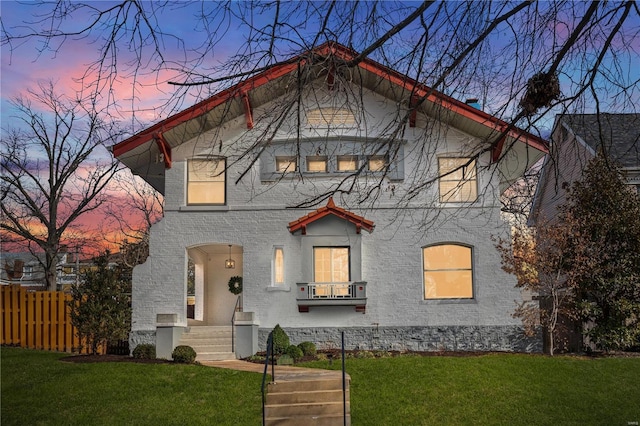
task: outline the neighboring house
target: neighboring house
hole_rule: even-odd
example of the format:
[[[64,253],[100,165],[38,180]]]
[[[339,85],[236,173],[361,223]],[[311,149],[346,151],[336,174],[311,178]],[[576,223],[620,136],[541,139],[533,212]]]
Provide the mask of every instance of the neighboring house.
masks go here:
[[[3,252],[0,256],[2,267],[0,274],[0,283],[3,285],[20,285],[35,290],[46,290],[45,273],[42,264],[45,262],[44,255],[25,252],[17,253]],[[76,283],[79,277],[77,271],[82,272],[91,262],[83,261],[79,260],[76,254],[70,253],[60,253],[56,265],[56,281],[58,290],[65,291],[72,285]]]
[[[546,220],[553,221],[557,215],[559,206],[566,201],[567,189],[576,181],[581,180],[583,171],[588,163],[599,151],[603,151],[608,157],[619,164],[626,175],[628,184],[634,186],[640,195],[640,114],[616,114],[603,113],[599,114],[573,114],[557,115],[551,135],[551,152],[545,157],[530,216],[530,224],[534,225],[540,221]]]
[[[550,152],[544,160],[529,219],[529,225],[534,226],[547,222],[553,223],[557,220],[558,208],[567,200],[567,191],[574,182],[581,180],[586,165],[601,151],[620,165],[632,190],[640,192],[640,114],[566,114],[557,116],[552,130]],[[556,350],[583,351],[582,327],[576,322],[561,316],[558,327],[559,335],[556,344]],[[550,302],[544,297],[540,297],[541,307]],[[546,352],[548,343],[545,339],[544,346]]]
[[[243,357],[265,348],[266,335],[279,323],[294,342],[312,341],[321,346],[339,347],[341,331],[345,331],[347,348],[398,350],[477,350],[540,351],[540,339],[524,339],[519,321],[510,316],[521,296],[512,276],[504,273],[491,236],[509,232],[500,218],[499,194],[547,151],[547,143],[480,110],[428,88],[367,58],[348,69],[342,65],[358,54],[342,46],[330,42],[302,56],[277,65],[160,122],[113,147],[113,155],[165,195],[164,218],[150,229],[150,257],[133,272],[131,349],[140,343],[157,343],[159,353],[169,353],[185,330],[191,332],[199,326],[229,326],[238,302],[244,311],[236,324],[238,339],[235,356]],[[187,275],[195,276],[194,319],[187,318]],[[243,277],[242,300],[228,290],[234,276]],[[325,194],[345,179],[360,191],[347,193],[344,186],[330,198]],[[378,197],[360,203],[357,195],[380,189]],[[408,192],[430,179],[436,179],[412,197]],[[318,202],[312,207],[295,207],[318,195]],[[314,78],[301,84],[301,73]],[[415,108],[415,98],[429,96]],[[190,259],[195,270],[187,272]],[[483,152],[475,161],[470,155]],[[360,172],[354,182],[347,179]]]

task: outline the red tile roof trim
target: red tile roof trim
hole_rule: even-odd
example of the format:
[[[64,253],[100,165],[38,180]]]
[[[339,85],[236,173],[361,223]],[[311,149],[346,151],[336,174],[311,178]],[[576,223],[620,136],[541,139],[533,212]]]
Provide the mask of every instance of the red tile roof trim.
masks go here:
[[[367,232],[372,232],[375,225],[372,221],[368,220],[363,217],[339,207],[336,206],[332,198],[329,198],[327,205],[316,210],[288,224],[288,229],[292,234],[299,230],[302,230],[302,235],[306,235],[306,227],[310,224],[320,219],[329,215],[333,215],[353,223],[356,227],[358,235],[363,227]]]
[[[306,63],[308,52],[276,65],[246,80],[162,121],[113,146],[113,155],[118,157],[147,142],[159,131],[166,131],[176,126],[206,113],[226,102],[270,81],[281,77],[295,70]],[[421,84],[414,80],[368,58],[363,58],[357,66],[412,92],[416,98],[427,96],[429,101],[438,103],[454,112],[481,124],[499,131],[503,131],[509,127],[507,123],[489,114]],[[356,52],[335,42],[328,42],[311,51],[319,55],[327,55],[332,54],[349,62],[358,56]],[[515,128],[508,131],[508,135],[521,140],[525,143],[543,152],[548,152],[548,145],[544,140],[523,130]],[[498,158],[501,153],[501,147],[496,147],[493,153],[493,158]],[[248,126],[252,123],[247,119]]]

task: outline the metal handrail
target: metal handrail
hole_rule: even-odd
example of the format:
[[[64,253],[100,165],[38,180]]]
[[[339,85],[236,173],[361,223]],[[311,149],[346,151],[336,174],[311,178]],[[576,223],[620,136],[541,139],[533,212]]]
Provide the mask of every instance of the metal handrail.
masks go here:
[[[267,373],[268,369],[269,359],[271,356],[271,362],[272,370],[271,372],[272,382],[275,382],[275,363],[273,346],[273,331],[268,334],[266,353],[264,370],[262,380],[261,390],[262,394],[262,410],[263,426],[266,426],[266,394],[265,389]]]
[[[343,422],[344,426],[348,425],[347,424],[347,420],[346,387],[346,381],[345,358],[345,346],[344,331],[341,331],[342,365],[342,382],[343,404]]]
[[[235,322],[236,312],[238,312],[238,308],[240,307],[241,296],[238,296],[234,307],[233,312],[231,319],[232,343],[232,352],[235,353],[235,335],[234,337],[235,326],[234,328]]]

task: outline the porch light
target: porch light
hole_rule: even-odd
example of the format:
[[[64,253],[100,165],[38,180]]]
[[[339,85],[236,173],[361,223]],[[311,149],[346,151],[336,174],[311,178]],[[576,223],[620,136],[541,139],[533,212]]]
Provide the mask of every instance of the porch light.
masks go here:
[[[235,259],[234,261],[231,257],[231,249],[232,245],[229,245],[229,258],[225,260],[225,268],[228,269],[235,269]]]

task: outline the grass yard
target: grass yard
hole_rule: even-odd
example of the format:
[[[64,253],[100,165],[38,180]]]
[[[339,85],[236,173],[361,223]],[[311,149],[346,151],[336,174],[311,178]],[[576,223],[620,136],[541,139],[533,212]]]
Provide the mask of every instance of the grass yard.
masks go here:
[[[351,390],[352,425],[439,425],[443,424],[506,425],[629,425],[640,421],[640,358],[602,358],[596,359],[518,355],[488,355],[476,357],[407,357],[347,360],[347,370],[352,379]],[[192,365],[116,363],[67,363],[58,361],[64,354],[3,347],[1,351],[1,425],[199,425],[261,425],[260,375]],[[338,369],[340,364],[317,361],[305,366]]]
[[[351,377],[351,411],[354,425],[603,425],[637,425],[640,420],[640,358],[606,358],[552,357],[518,354],[490,354],[476,357],[407,357],[368,359],[346,359],[346,369]],[[325,361],[309,363],[309,367],[340,369],[338,362],[331,366]]]

